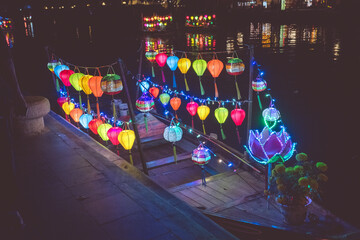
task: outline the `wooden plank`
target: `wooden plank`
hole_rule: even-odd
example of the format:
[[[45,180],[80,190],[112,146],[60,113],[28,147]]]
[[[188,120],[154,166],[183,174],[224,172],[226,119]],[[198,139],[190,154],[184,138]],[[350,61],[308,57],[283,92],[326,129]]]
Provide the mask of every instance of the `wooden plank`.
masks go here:
[[[202,205],[197,202],[196,202],[190,198],[186,196],[179,192],[174,193],[172,194],[174,195],[181,200],[187,203],[191,206],[198,208],[201,207],[199,208],[203,207]]]
[[[201,185],[195,187],[206,192],[210,194],[220,200],[224,202],[224,203],[232,201],[232,199],[230,198],[218,191],[209,187]]]
[[[214,196],[213,197],[210,193],[206,192],[206,190],[204,191],[195,187],[193,188],[189,188],[190,191],[202,197],[212,203],[216,206],[217,205],[222,205],[226,202],[222,201]]]
[[[174,163],[174,156],[171,156],[167,157],[159,159],[152,161],[146,163],[149,169],[159,167],[165,165]],[[177,160],[178,162],[184,160],[190,159],[191,157],[191,153],[187,152],[176,155],[178,156],[177,157]]]
[[[179,192],[183,193],[182,194],[188,197],[197,202],[206,208],[211,208],[215,206],[214,204],[200,196],[195,193],[194,193],[188,189],[186,189]]]
[[[242,172],[238,172],[238,175],[246,182],[257,191],[263,191],[265,188],[265,182],[260,179],[255,178],[251,173],[244,171]]]

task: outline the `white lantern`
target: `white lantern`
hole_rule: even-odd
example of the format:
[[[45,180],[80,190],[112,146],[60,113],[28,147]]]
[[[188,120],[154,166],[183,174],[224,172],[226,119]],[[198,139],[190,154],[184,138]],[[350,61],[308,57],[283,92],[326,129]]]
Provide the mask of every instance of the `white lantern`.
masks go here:
[[[265,109],[264,109],[262,113],[262,115],[265,121],[269,121],[273,122],[279,119],[280,117],[280,113],[276,108],[270,107]]]
[[[182,129],[179,126],[178,127],[172,119],[170,126],[166,127],[163,134],[165,140],[166,140],[173,143],[173,147],[174,159],[175,163],[177,163],[177,159],[175,142],[179,141],[182,139],[183,133]]]

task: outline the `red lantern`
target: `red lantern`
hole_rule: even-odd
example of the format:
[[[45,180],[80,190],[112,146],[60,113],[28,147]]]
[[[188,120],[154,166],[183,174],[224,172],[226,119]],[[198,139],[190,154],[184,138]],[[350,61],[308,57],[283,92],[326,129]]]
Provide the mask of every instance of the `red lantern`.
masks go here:
[[[118,141],[118,137],[120,133],[123,129],[119,127],[113,127],[108,130],[107,135],[109,139],[112,143],[113,145],[117,145],[121,142]]]
[[[62,108],[62,106],[64,103],[69,101],[70,99],[67,97],[59,97],[57,100],[58,105],[59,103],[60,108]]]
[[[197,113],[198,104],[195,102],[192,101],[188,103],[186,107],[187,110],[192,117],[192,128],[194,128],[193,115],[194,117]]]
[[[89,79],[88,84],[92,92],[96,98],[97,113],[97,117],[100,118],[100,111],[99,106],[98,97],[101,97],[103,94],[103,92],[101,88],[101,83],[102,77],[100,76],[94,76]]]
[[[156,87],[151,87],[149,90],[150,94],[155,98],[157,98],[159,94],[159,89]]]
[[[241,143],[241,139],[239,134],[238,127],[239,126],[241,125],[246,115],[244,110],[236,107],[235,109],[231,111],[231,117],[236,126],[237,135],[239,143],[240,145]]]
[[[181,99],[176,96],[172,98],[171,97],[170,104],[173,109],[174,109],[175,113],[175,117],[177,118],[177,116],[176,112],[179,108],[181,104]]]
[[[94,119],[90,121],[88,125],[90,129],[93,133],[97,135],[98,134],[97,130],[100,125],[104,123],[102,120],[98,119]]]
[[[64,85],[67,87],[71,86],[71,84],[69,80],[70,76],[75,73],[73,72],[75,71],[69,70],[64,70],[60,72],[59,75],[60,78]]]
[[[156,60],[156,61],[161,68],[163,82],[165,83],[165,78],[163,70],[164,65],[165,66],[167,58],[167,55],[164,53],[160,53],[158,54],[157,54],[155,58]]]
[[[218,92],[216,81],[217,76],[218,77],[222,70],[224,66],[222,62],[221,61],[217,59],[212,59],[214,60],[209,61],[207,65],[207,67],[209,71],[213,77],[214,79],[215,93],[215,97],[219,97]]]

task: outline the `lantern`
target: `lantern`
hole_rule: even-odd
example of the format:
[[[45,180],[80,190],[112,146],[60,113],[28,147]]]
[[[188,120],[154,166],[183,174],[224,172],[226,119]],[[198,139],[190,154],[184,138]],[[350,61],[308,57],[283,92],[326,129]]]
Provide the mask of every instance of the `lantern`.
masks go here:
[[[85,75],[82,73],[75,73],[70,76],[69,81],[71,84],[79,94],[79,101],[80,109],[82,109],[82,105],[81,92],[82,89],[79,83],[79,80]]]
[[[57,100],[57,102],[62,109],[62,106],[64,103],[69,101],[70,99],[67,97],[59,97]]]
[[[90,128],[89,127],[89,124],[92,119],[93,121],[93,116],[89,114],[84,114],[80,116],[79,121],[82,126],[86,129]]]
[[[65,102],[62,106],[62,108],[67,116],[68,115],[70,114],[70,113],[75,107],[74,103],[70,102]]]
[[[120,75],[115,74],[106,74],[102,79],[100,85],[101,89],[105,94],[110,95],[111,95],[112,99],[112,103],[113,111],[114,122],[116,122],[117,115],[116,112],[114,97],[114,95],[119,93],[123,90],[123,86]]]
[[[90,129],[93,133],[97,135],[98,133],[98,131],[97,130],[100,125],[104,123],[103,122],[101,119],[95,118],[97,119],[92,119],[89,123],[88,125]]]
[[[91,111],[90,103],[89,98],[89,96],[92,92],[90,88],[88,83],[90,78],[94,77],[91,75],[85,75],[79,79],[79,84],[81,88],[87,96],[87,105],[88,113],[92,112]]]
[[[112,143],[114,145],[118,145],[119,143],[118,137],[119,135],[122,130],[122,128],[118,127],[114,127],[110,128],[107,132],[107,135],[109,139]]]
[[[166,93],[161,93],[163,94],[160,94],[159,98],[164,107],[168,104],[170,99],[170,95]]]
[[[219,97],[218,90],[216,82],[216,79],[220,74],[222,70],[224,65],[223,64],[220,60],[214,58],[214,59],[208,62],[207,67],[207,68],[213,77],[214,78],[215,96],[215,97]]]
[[[176,112],[179,108],[181,104],[181,99],[176,96],[172,98],[171,97],[170,104],[171,106],[175,112],[175,116],[177,119],[177,114]]]
[[[192,128],[194,128],[193,116],[195,116],[197,112],[198,106],[199,105],[195,102],[192,101],[188,103],[186,107],[187,110],[191,116],[192,120]]]
[[[173,88],[176,88],[177,87],[176,82],[175,75],[175,71],[177,68],[177,66],[179,59],[177,56],[171,56],[167,58],[166,62],[168,66],[173,73]]]
[[[241,144],[241,140],[238,128],[242,123],[246,115],[244,110],[239,108],[238,109],[236,105],[236,107],[235,109],[231,111],[231,117],[236,126],[237,135],[239,143],[240,144]]]
[[[89,79],[88,84],[93,94],[96,98],[97,116],[99,118],[100,118],[100,114],[99,103],[98,98],[102,96],[103,95],[103,91],[101,89],[101,83],[102,77],[100,76],[94,76]]]
[[[238,58],[234,58],[234,57],[230,59],[229,59],[226,65],[226,70],[229,75],[233,75],[234,77],[236,90],[237,92],[237,99],[240,100],[241,98],[240,92],[236,78],[236,76],[240,75],[244,72],[245,68],[245,65],[244,65],[242,60]]]
[[[140,111],[144,113],[144,122],[146,130],[146,132],[148,132],[148,128],[147,121],[146,113],[150,111],[155,107],[153,98],[151,97],[146,93],[145,93],[137,100],[136,101],[136,108]]]
[[[197,113],[201,121],[202,121],[203,133],[206,134],[204,123],[205,118],[206,119],[210,112],[210,108],[209,107],[205,105],[202,105],[197,108]]]
[[[80,120],[79,120],[81,116],[83,113],[83,111],[79,108],[74,108],[74,109],[70,111],[70,115],[73,120],[78,124]]]
[[[226,137],[223,130],[222,125],[226,120],[228,116],[228,112],[227,108],[221,107],[220,107],[216,109],[214,113],[215,115],[215,117],[220,124],[220,126],[222,138],[224,141],[226,138]]]
[[[157,54],[157,52],[152,50],[148,51],[145,54],[146,58],[148,59],[151,64],[152,70],[152,77],[155,78],[154,68],[153,63],[155,62],[155,58]]]
[[[69,70],[69,67],[65,65],[59,65],[55,67],[54,70],[55,75],[60,79],[60,75],[59,75],[61,71],[65,70]]]
[[[204,165],[208,163],[211,159],[211,155],[209,149],[204,147],[205,146],[201,143],[197,148],[193,150],[192,155],[192,161],[196,164],[200,166],[202,170],[202,184],[206,186],[206,175]]]
[[[129,150],[129,155],[131,164],[133,165],[132,155],[131,154],[131,150],[135,140],[135,135],[134,131],[125,129],[127,130],[124,130],[119,133],[118,140],[122,146],[123,146],[125,150]]]
[[[99,135],[103,141],[108,141],[109,139],[107,134],[108,130],[112,128],[112,125],[111,125],[107,123],[104,123],[100,125],[99,126],[97,130],[97,131]]]
[[[184,79],[186,90],[187,91],[189,91],[189,89],[186,78],[186,74],[190,68],[191,67],[191,63],[190,59],[189,59],[185,57],[186,58],[181,58],[179,59],[177,64],[179,69],[180,70],[183,75],[184,73]]]
[[[264,119],[265,125],[270,129],[271,129],[276,125],[276,121],[280,118],[280,113],[277,109],[273,107],[270,107],[263,110],[262,115]],[[268,122],[273,122],[272,125],[273,126],[269,126]]]
[[[71,84],[69,80],[70,76],[75,73],[73,72],[75,71],[69,70],[64,70],[60,72],[59,75],[60,78],[64,85],[67,87],[71,86]]]
[[[155,58],[156,60],[156,61],[161,68],[162,75],[162,79],[165,84],[165,78],[163,70],[164,65],[165,66],[167,58],[167,55],[164,53],[158,53]]]
[[[157,98],[159,94],[159,89],[156,87],[152,87],[149,89],[149,93],[155,98]]]
[[[149,91],[150,85],[150,83],[149,82],[144,80],[145,81],[140,81],[139,84],[141,91],[144,93],[148,91]]]
[[[166,127],[163,134],[165,140],[171,142],[172,142],[173,146],[174,160],[176,164],[177,162],[176,147],[175,142],[180,141],[182,138],[183,132],[181,128],[182,127],[177,126],[173,120],[172,120],[170,124],[170,126]]]
[[[48,69],[53,73],[54,73],[54,69],[58,66],[61,65],[61,62],[60,62],[56,60],[54,60],[50,61],[47,65]],[[60,87],[58,79],[56,77],[55,83],[57,92],[61,91],[60,90]]]
[[[205,60],[201,59],[196,59],[192,64],[192,66],[195,72],[199,78],[200,87],[201,93],[201,95],[204,95],[205,93],[204,89],[201,82],[201,75],[202,77],[207,67],[207,64]]]
[[[262,107],[261,100],[259,94],[259,92],[261,92],[265,90],[266,90],[267,86],[267,84],[265,80],[260,76],[258,76],[255,81],[252,81],[252,89],[257,93],[257,97],[260,109],[261,111]]]

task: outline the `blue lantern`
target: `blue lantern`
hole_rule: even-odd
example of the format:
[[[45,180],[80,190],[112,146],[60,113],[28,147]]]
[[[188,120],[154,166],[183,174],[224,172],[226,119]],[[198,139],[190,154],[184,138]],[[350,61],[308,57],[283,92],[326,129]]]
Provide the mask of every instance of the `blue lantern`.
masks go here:
[[[177,64],[179,60],[180,59],[176,56],[171,56],[167,58],[166,62],[169,67],[173,73],[173,87],[176,88],[175,71],[176,70],[178,66]]]
[[[148,92],[149,88],[150,90],[150,85],[148,81],[143,81],[139,82],[139,84],[140,88],[143,93]]]
[[[55,75],[60,79],[60,76],[59,75],[61,71],[65,70],[69,70],[69,67],[65,65],[59,65],[55,67],[54,70]]]
[[[90,128],[89,127],[89,125],[88,127],[89,123],[93,118],[93,116],[89,114],[84,114],[80,116],[79,121],[82,126],[86,129]]]

